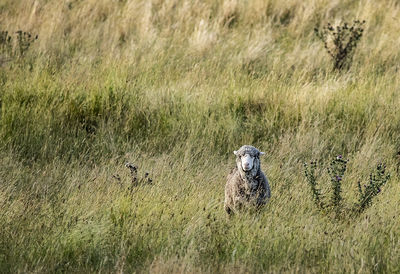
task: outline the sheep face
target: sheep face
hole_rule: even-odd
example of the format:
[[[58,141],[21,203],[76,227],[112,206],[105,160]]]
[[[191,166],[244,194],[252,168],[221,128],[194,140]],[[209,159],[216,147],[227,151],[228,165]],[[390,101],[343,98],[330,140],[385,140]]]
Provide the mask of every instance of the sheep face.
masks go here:
[[[255,159],[254,155],[246,154],[240,157],[241,166],[244,171],[248,171],[252,169],[253,168],[254,160]]]
[[[257,167],[258,169],[259,165],[259,156],[264,154],[264,152],[261,152],[256,148],[252,146],[246,145],[241,147],[238,151],[234,151],[234,153],[237,157],[237,167],[245,172],[250,172],[253,168]]]

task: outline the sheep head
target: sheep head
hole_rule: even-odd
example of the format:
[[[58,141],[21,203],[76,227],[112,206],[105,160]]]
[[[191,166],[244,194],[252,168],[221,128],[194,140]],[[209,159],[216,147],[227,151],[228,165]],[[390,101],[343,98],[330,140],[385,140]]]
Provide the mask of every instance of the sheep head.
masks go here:
[[[234,152],[234,153],[237,157],[236,161],[238,169],[243,171],[247,173],[251,172],[252,170],[256,171],[260,168],[259,156],[266,154],[263,152],[261,152],[256,148],[252,146],[248,145],[243,145],[239,150],[235,151]]]

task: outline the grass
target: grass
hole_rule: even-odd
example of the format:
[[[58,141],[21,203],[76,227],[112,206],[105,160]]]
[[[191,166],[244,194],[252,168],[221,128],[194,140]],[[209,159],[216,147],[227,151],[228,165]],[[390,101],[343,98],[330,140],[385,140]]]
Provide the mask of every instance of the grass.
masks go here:
[[[399,174],[400,122],[398,107],[400,103],[398,70],[400,61],[397,19],[400,13],[400,6],[394,1],[382,1],[378,3],[345,1],[290,2],[268,1],[141,1],[67,1],[60,9],[58,1],[4,1],[0,2],[1,30],[17,31],[21,29],[39,36],[22,59],[1,64],[0,73],[0,272],[354,272],[400,272]],[[356,201],[357,182],[361,177],[367,182],[369,173],[380,161],[385,162],[392,177],[369,208],[357,218],[336,221],[315,209],[303,172],[303,162],[329,158],[341,154],[350,159],[342,189],[344,198]],[[244,144],[251,144],[268,153],[260,160],[271,184],[272,200],[259,214],[248,213],[229,219],[223,211],[225,177],[234,165],[233,151]],[[331,71],[331,61],[313,32],[314,27],[354,18],[366,20],[364,34],[356,49],[351,70],[342,73]],[[130,188],[131,178],[125,162],[131,162],[139,166],[139,173],[149,172],[154,184]]]

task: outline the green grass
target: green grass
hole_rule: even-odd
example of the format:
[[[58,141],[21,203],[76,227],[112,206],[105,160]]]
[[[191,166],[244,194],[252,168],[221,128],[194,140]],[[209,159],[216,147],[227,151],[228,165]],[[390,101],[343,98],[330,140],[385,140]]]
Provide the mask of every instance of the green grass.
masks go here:
[[[101,0],[96,4],[71,0],[60,15],[55,1],[44,1],[27,10],[23,1],[0,3],[1,29],[16,29],[24,22],[30,22],[27,30],[40,36],[23,60],[14,60],[0,66],[0,272],[319,272],[400,272],[400,250],[399,185],[400,115],[398,26],[393,20],[400,15],[400,7],[389,0],[375,6],[364,0],[358,6],[351,1],[314,3],[309,10],[303,4],[254,1],[244,4],[226,1],[174,2],[120,1],[116,4]],[[356,202],[357,181],[368,181],[369,173],[380,160],[386,162],[391,178],[371,206],[357,218],[338,220],[319,212],[313,204],[311,192],[303,175],[303,163],[315,159],[327,161],[339,153],[350,159],[343,190],[344,200]],[[234,164],[233,151],[245,144],[252,144],[267,153],[260,162],[271,183],[272,198],[259,214],[248,212],[229,219],[223,209],[225,178]],[[366,29],[357,49],[351,70],[342,73],[332,72],[330,59],[313,33],[314,26],[346,17],[367,20]],[[131,191],[129,170],[123,166],[128,161],[139,165],[139,176],[148,170],[154,184],[138,186]],[[222,22],[234,15],[236,19],[229,27]],[[320,184],[330,184],[328,178]]]

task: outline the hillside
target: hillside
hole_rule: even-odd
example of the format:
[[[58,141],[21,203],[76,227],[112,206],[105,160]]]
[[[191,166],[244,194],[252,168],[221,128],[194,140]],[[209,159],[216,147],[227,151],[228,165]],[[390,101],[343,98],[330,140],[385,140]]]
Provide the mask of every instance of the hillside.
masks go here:
[[[1,0],[0,5],[0,31],[7,31],[13,42],[0,41],[0,272],[227,272],[400,272],[399,168],[400,164],[400,23],[400,3],[396,1],[294,1],[260,0],[246,1],[224,0],[186,1],[74,0]],[[317,160],[325,166],[340,153],[350,161],[343,183],[343,196],[349,205],[357,201],[357,181],[368,182],[369,174],[379,162],[384,162],[392,177],[370,206],[357,217],[339,219],[316,208],[304,176],[303,163]],[[272,200],[258,213],[251,212],[228,218],[223,210],[224,188],[227,175],[234,165],[234,151],[244,144],[252,144],[267,153],[261,160],[262,168],[271,180]],[[366,20],[363,35],[355,49],[350,70],[332,70],[332,60],[313,31],[330,23],[335,25],[356,20]],[[124,165],[127,161],[138,165],[140,178],[148,171],[153,182],[132,187],[130,172]],[[32,34],[22,47],[16,31]],[[323,175],[319,181],[325,190],[330,183]]]

